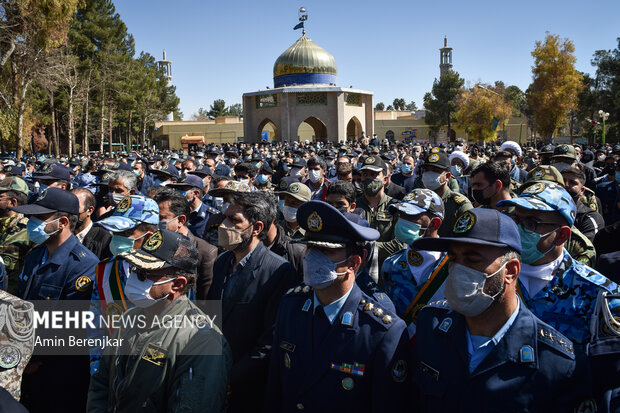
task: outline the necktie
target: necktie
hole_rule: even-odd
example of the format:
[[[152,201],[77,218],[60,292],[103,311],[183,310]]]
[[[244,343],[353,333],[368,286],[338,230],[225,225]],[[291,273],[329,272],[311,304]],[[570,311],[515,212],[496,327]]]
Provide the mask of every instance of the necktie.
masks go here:
[[[318,349],[325,338],[331,327],[331,325],[324,311],[322,306],[318,306],[315,310],[314,314],[313,323],[313,342],[315,351]]]

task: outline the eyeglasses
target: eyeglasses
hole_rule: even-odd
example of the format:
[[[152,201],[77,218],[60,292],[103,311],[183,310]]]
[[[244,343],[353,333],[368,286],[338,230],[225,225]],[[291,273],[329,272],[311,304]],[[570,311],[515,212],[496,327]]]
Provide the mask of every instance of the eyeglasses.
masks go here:
[[[516,224],[521,225],[525,229],[533,232],[544,231],[545,227],[552,227],[556,229],[562,226],[558,224],[551,222],[536,221],[533,217],[521,218],[516,215],[512,217]]]
[[[133,267],[133,271],[137,276],[137,277],[140,281],[144,281],[148,279],[150,275],[151,276],[165,277],[172,278],[176,278],[177,276],[176,272],[166,273],[159,273],[155,274],[151,273],[150,272],[145,270],[139,269],[137,267]]]

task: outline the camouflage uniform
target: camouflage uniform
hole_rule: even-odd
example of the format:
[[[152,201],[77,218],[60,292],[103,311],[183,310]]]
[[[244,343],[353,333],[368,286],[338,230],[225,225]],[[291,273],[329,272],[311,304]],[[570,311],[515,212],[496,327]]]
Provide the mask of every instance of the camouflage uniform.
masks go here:
[[[393,200],[390,196],[384,194],[376,208],[372,209],[369,204],[365,196],[359,197],[356,201],[357,207],[365,212],[363,217],[368,222],[370,227],[375,229],[380,233],[380,237],[377,243],[379,255],[379,265],[381,265],[385,259],[403,248],[404,244],[394,237],[394,225],[398,219],[398,215],[394,215],[388,211],[388,207]]]
[[[465,211],[472,209],[473,207],[469,199],[457,192],[452,191],[449,187],[446,187],[442,196],[441,196],[445,209],[445,215],[441,226],[438,232],[440,237],[450,236],[457,218],[462,215]]]
[[[24,259],[34,244],[28,238],[26,227],[29,220],[22,214],[17,214],[9,217],[0,218],[0,254],[6,266],[8,277],[8,286],[7,291],[12,294],[16,295],[19,283],[19,276],[24,265]]]
[[[584,193],[581,195],[580,200],[583,204],[594,211],[601,213],[601,208],[598,199],[593,191],[589,188],[585,187],[584,189],[585,189]]]
[[[571,235],[569,240],[565,245],[565,247],[572,258],[591,267],[595,266],[596,260],[596,252],[592,242],[575,227],[571,226]]]

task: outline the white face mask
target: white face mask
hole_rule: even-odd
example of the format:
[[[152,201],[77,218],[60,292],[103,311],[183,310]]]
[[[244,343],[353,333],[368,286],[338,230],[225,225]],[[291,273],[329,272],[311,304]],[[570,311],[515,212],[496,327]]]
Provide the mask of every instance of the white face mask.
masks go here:
[[[422,180],[423,184],[427,189],[434,190],[438,189],[442,184],[440,180],[442,174],[432,171],[425,171],[422,176]]]
[[[115,193],[109,193],[108,195],[110,203],[113,206],[115,206],[127,195]]]
[[[448,275],[445,283],[444,292],[449,305],[453,310],[468,317],[473,317],[478,315],[488,309],[493,302],[504,290],[503,288],[494,296],[487,295],[483,290],[486,280],[494,276],[506,266],[505,262],[498,270],[491,274],[484,273],[457,263],[454,263],[449,266]]]
[[[305,256],[303,260],[303,269],[304,275],[303,279],[305,284],[319,290],[329,287],[337,277],[346,274],[346,271],[341,273],[335,272],[337,265],[345,262],[348,258],[336,263],[332,262],[325,254],[316,249],[312,248]]]
[[[309,173],[309,178],[312,183],[316,183],[320,181],[321,177],[321,171],[317,170],[310,170]]]
[[[293,168],[290,173],[290,176],[294,177],[299,178],[303,176],[302,171],[300,168]]]
[[[131,272],[127,278],[124,290],[124,293],[131,302],[138,307],[143,308],[149,307],[160,301],[164,300],[169,295],[166,295],[157,299],[151,297],[150,292],[151,287],[155,285],[161,285],[175,280],[177,278],[172,278],[158,282],[154,282],[148,279],[141,281],[140,280],[135,272]]]
[[[286,221],[289,222],[296,222],[296,218],[297,208],[292,207],[284,205],[283,204],[282,210],[281,210]]]

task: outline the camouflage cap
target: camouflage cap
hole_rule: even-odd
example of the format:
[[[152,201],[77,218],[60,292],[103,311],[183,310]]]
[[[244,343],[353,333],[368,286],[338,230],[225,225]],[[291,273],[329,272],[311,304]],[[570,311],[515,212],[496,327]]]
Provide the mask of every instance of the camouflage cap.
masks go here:
[[[519,187],[518,192],[522,192],[528,187],[535,183],[540,182],[553,182],[563,186],[565,185],[564,180],[561,174],[554,166],[546,165],[540,165],[533,169],[527,174],[525,182]]]
[[[17,176],[6,177],[6,178],[0,182],[0,192],[5,191],[13,191],[20,192],[26,195],[30,194],[29,193],[29,189],[25,181]]]
[[[552,158],[565,157],[577,160],[579,159],[576,152],[575,148],[571,145],[564,144],[557,146],[554,150]]]
[[[232,180],[228,182],[223,188],[214,188],[209,191],[209,195],[215,197],[222,197],[225,195],[230,194],[236,192],[250,192],[250,188],[248,184],[237,181]]]
[[[576,207],[570,195],[564,187],[552,182],[537,182],[523,190],[519,197],[501,201],[496,204],[500,207],[509,206],[517,206],[528,210],[547,211],[553,211],[557,212],[564,217],[570,226],[574,224],[576,213]]]
[[[282,181],[278,191],[275,192],[276,195],[289,195],[303,202],[307,202],[310,201],[312,194],[310,189],[307,185],[300,182],[294,182],[286,185],[282,185],[282,183],[287,181]]]
[[[442,200],[434,191],[427,189],[416,188],[405,196],[401,202],[390,205],[387,209],[392,213],[399,211],[409,215],[417,215],[426,212],[434,214],[443,220],[444,214],[444,206]]]
[[[97,222],[97,224],[112,232],[121,232],[135,227],[142,223],[158,225],[159,221],[159,209],[158,205],[153,199],[145,197],[141,195],[130,195],[122,199],[115,208],[112,216]]]

